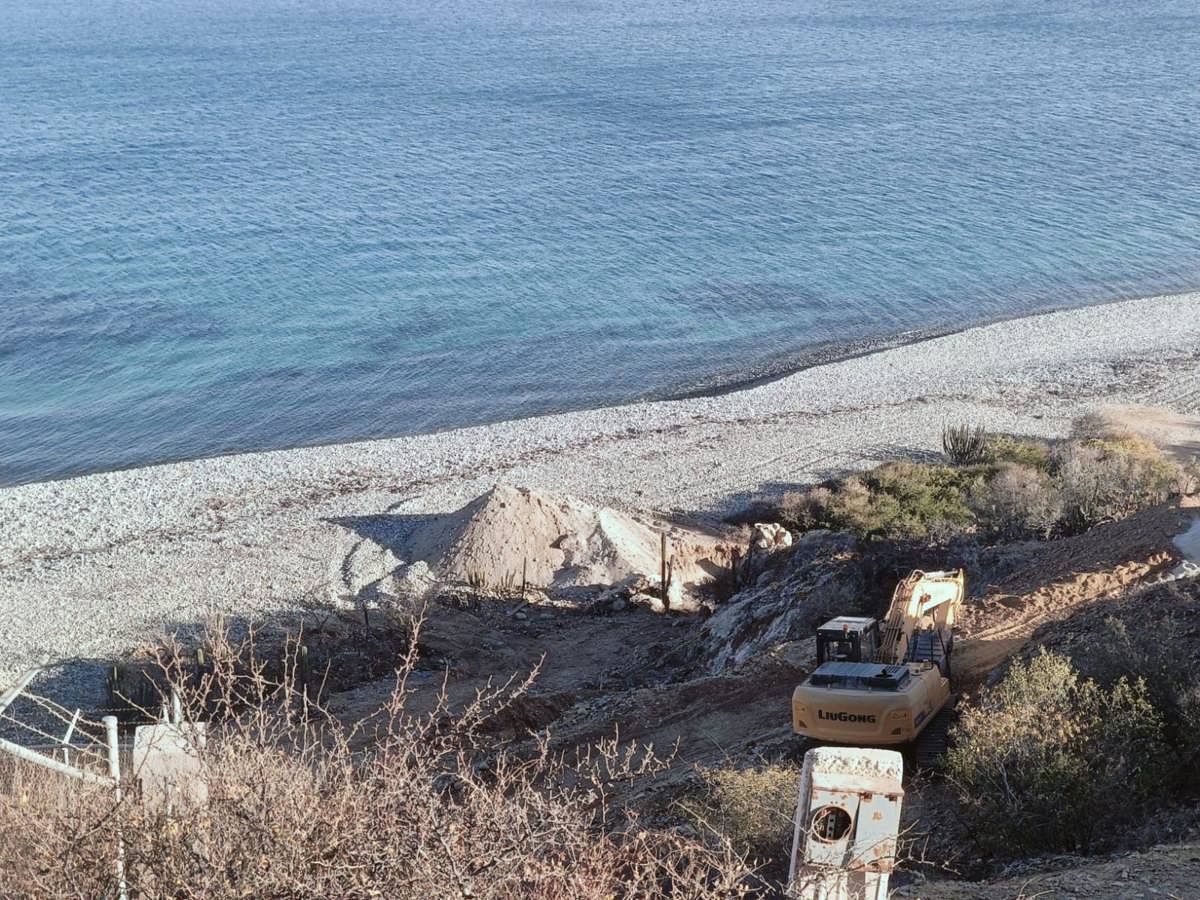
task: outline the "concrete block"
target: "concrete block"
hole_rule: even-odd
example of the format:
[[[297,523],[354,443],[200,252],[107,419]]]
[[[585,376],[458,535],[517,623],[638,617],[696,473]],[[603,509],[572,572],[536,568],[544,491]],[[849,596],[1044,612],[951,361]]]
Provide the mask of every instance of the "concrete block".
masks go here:
[[[903,794],[903,759],[896,751],[858,748],[820,747],[806,753],[798,796],[789,877],[789,894],[799,900],[887,900],[888,882],[894,866]]]
[[[135,732],[133,751],[133,773],[140,783],[143,802],[154,805],[163,804],[169,811],[186,806],[203,805],[207,803],[208,787],[201,754],[206,742],[206,725],[202,723],[188,723],[174,724],[161,723],[138,727]]]

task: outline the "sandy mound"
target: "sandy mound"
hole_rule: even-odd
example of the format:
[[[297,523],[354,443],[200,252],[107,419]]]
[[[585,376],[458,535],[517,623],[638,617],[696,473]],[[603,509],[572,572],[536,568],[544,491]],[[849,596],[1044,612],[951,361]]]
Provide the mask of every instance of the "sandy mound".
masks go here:
[[[1195,460],[1200,453],[1200,417],[1181,413],[1170,408],[1141,405],[1123,405],[1113,404],[1100,407],[1095,415],[1109,428],[1117,432],[1128,431],[1147,439],[1161,448],[1167,456],[1182,464]]]
[[[705,563],[722,556],[726,549],[718,537],[642,519],[607,508],[596,507],[569,496],[498,485],[458,511],[417,527],[402,544],[401,555],[408,564],[424,560],[441,579],[460,581],[482,578],[488,585],[520,584],[523,566],[529,586],[543,588],[615,584],[634,575],[659,579],[661,531],[668,531],[668,555],[674,559],[674,576],[690,584],[709,578]]]

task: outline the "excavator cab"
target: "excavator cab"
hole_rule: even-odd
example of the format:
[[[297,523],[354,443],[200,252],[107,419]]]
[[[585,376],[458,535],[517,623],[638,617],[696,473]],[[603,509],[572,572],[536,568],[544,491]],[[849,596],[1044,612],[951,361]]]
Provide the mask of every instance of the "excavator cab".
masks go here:
[[[857,662],[872,661],[877,653],[879,644],[879,624],[874,618],[841,616],[824,623],[817,631],[817,665],[827,662]]]

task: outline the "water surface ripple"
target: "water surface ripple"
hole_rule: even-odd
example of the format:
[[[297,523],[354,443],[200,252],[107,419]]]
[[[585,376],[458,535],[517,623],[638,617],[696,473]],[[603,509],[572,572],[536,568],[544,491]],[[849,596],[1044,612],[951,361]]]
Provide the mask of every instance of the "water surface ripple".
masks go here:
[[[239,0],[69,4],[32,0],[4,3],[0,42],[0,484],[231,451],[409,433],[674,392],[786,366],[811,347],[1200,285],[1200,8],[1189,2],[853,0],[823,2],[454,0]]]

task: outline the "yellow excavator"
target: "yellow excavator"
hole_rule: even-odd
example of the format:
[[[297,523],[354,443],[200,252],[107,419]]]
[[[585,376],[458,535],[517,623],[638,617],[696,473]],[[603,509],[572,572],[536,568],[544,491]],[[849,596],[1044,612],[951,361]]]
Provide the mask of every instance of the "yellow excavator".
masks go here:
[[[954,622],[965,593],[964,571],[949,572],[914,572],[897,586],[881,628],[877,619],[841,616],[828,621],[817,630],[817,667],[793,692],[792,709],[794,732],[815,740],[863,746],[901,745],[916,741],[918,762],[930,763],[943,751],[951,697],[950,674]]]

